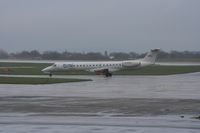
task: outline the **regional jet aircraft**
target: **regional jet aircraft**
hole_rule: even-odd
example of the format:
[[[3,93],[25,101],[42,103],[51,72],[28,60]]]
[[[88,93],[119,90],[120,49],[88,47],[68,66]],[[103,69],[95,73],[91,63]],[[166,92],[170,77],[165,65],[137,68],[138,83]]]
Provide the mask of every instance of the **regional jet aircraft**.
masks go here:
[[[135,60],[114,61],[99,61],[81,62],[59,62],[47,67],[42,70],[44,73],[48,73],[51,78],[53,72],[63,71],[78,70],[83,70],[87,71],[94,72],[97,74],[102,74],[106,76],[106,77],[110,77],[112,76],[112,72],[117,71],[122,69],[139,68],[155,64],[156,59],[158,54],[160,50],[158,49],[152,49],[144,58]]]

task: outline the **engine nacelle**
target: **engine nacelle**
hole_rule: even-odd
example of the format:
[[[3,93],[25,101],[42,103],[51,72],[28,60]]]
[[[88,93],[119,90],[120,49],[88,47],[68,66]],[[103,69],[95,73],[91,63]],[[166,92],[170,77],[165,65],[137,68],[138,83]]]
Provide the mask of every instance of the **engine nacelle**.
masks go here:
[[[138,61],[123,61],[122,64],[124,67],[135,67],[140,66],[141,63]]]

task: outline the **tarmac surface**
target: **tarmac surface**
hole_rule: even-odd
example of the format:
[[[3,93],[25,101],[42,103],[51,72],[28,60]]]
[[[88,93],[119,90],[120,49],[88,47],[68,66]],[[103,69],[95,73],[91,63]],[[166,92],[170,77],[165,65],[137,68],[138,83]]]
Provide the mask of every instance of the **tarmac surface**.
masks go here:
[[[114,75],[114,76],[110,78],[106,78],[102,76],[58,76],[54,75],[54,77],[59,78],[75,78],[92,79],[93,81],[86,82],[72,83],[68,83],[44,85],[23,85],[1,84],[0,87],[0,97],[3,96],[51,96],[56,97],[54,96],[69,97],[85,97],[110,99],[111,98],[153,98],[176,99],[200,99],[200,73],[193,73],[189,74],[184,74],[164,76],[118,76]],[[48,77],[46,76],[39,76],[41,75],[35,76],[30,75],[27,77]],[[20,74],[16,76],[21,76]],[[8,75],[3,75],[6,76]]]
[[[94,81],[75,83],[66,83],[50,85],[16,85],[0,84],[0,132],[42,132],[65,132],[80,133],[96,132],[111,133],[122,132],[126,133],[133,132],[139,133],[140,132],[148,133],[159,132],[168,132],[199,133],[200,129],[200,120],[193,118],[200,115],[200,73],[194,73],[190,74],[185,74],[165,76],[114,76],[111,78],[107,78],[100,76],[54,76],[58,78],[68,77],[92,79]]]

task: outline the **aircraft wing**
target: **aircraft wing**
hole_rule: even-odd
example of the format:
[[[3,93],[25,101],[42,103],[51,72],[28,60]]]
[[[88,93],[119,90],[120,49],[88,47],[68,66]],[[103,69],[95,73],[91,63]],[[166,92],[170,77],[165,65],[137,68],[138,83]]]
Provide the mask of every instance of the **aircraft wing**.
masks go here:
[[[86,71],[93,72],[98,72],[107,70],[111,72],[113,72],[118,70],[120,69],[111,68],[103,67],[101,68],[89,69]]]

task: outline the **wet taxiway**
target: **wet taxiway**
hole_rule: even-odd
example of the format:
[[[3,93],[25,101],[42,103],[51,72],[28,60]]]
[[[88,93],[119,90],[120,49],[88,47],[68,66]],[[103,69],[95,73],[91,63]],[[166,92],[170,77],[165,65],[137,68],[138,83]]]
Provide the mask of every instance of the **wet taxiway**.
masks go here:
[[[62,78],[67,77],[92,79],[94,81],[75,83],[68,83],[48,85],[22,85],[0,84],[0,96],[51,96],[74,97],[83,97],[106,98],[149,98],[182,99],[200,99],[200,73],[193,73],[191,74],[184,74],[164,76],[114,76],[110,78],[106,78],[101,76],[55,76],[53,77]],[[41,77],[43,76],[38,76]]]
[[[67,83],[48,85],[16,85],[0,84],[0,132],[64,132],[67,130],[71,132],[126,132],[124,133],[133,132],[192,132],[197,133],[199,130],[200,120],[192,118],[195,116],[199,116],[200,110],[200,73],[194,73],[190,74],[185,74],[165,76],[114,76],[111,78],[105,78],[101,76],[54,76],[58,78],[68,77],[92,79],[94,81],[75,83]],[[164,117],[159,117],[164,115]]]

